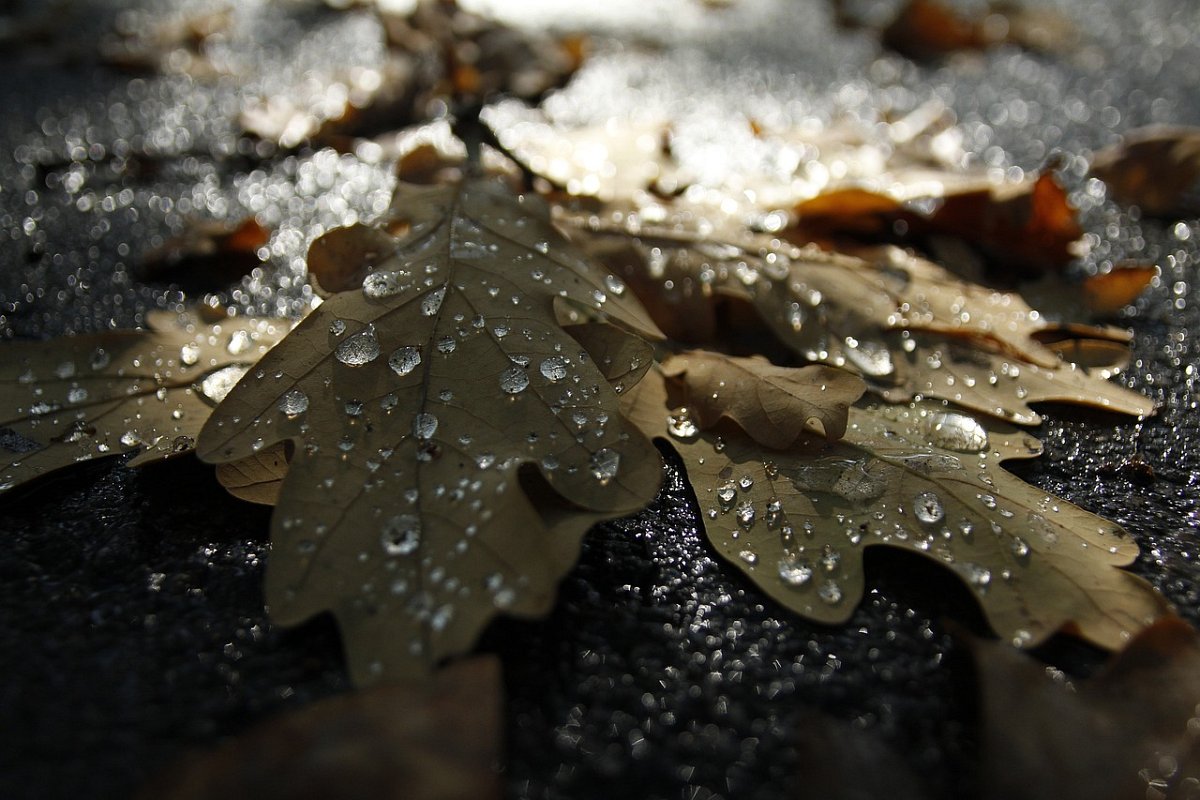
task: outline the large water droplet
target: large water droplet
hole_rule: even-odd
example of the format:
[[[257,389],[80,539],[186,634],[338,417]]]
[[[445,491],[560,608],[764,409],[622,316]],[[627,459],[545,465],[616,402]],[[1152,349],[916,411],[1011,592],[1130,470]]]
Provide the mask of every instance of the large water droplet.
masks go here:
[[[913,505],[914,516],[921,522],[925,524],[936,524],[944,518],[944,507],[939,497],[931,491],[918,493],[914,498]]]
[[[569,363],[568,359],[562,356],[552,356],[543,360],[540,366],[540,372],[546,379],[552,382],[557,382],[566,378],[568,373],[567,367]]]
[[[818,590],[818,595],[822,601],[830,605],[835,605],[841,602],[843,598],[843,592],[839,585],[833,581],[827,581],[822,584]]]
[[[602,485],[606,485],[618,474],[620,462],[620,454],[609,448],[603,448],[591,455],[590,464],[591,475]]]
[[[190,343],[183,346],[180,351],[179,361],[186,366],[194,366],[199,360],[201,352],[200,347],[194,343]]]
[[[392,370],[399,376],[405,376],[412,372],[422,361],[421,352],[419,348],[412,346],[405,346],[396,350],[389,356],[388,363]]]
[[[873,377],[884,377],[890,375],[894,372],[894,366],[889,349],[883,344],[872,341],[859,341],[852,337],[845,337],[846,348],[844,352],[846,360],[856,367],[865,375]]]
[[[365,296],[369,298],[376,299],[392,296],[402,292],[408,287],[402,283],[402,279],[409,276],[407,272],[399,271],[382,271],[369,273],[363,280],[362,289]]]
[[[223,401],[232,389],[248,370],[246,366],[228,366],[210,374],[201,382],[201,392],[210,400],[215,403],[219,403]]]
[[[936,446],[955,451],[972,453],[984,450],[989,444],[987,432],[979,422],[972,417],[956,412],[945,412],[931,415],[927,424],[931,440]]]
[[[338,361],[348,366],[362,366],[376,359],[380,354],[380,346],[373,326],[368,326],[367,328],[341,342],[335,350],[335,356]]]
[[[414,416],[412,427],[413,434],[417,439],[426,440],[430,439],[437,430],[439,422],[435,415],[428,413],[419,413]]]
[[[529,379],[524,370],[518,367],[511,367],[500,374],[500,387],[506,394],[518,394],[526,389],[529,384]]]
[[[277,404],[278,409],[289,418],[293,418],[305,412],[309,406],[309,399],[303,391],[293,388],[281,396]]]
[[[417,516],[409,514],[395,515],[387,521],[381,533],[381,543],[387,555],[409,555],[416,551],[420,544],[421,524],[420,520]]]
[[[690,440],[698,434],[699,430],[688,407],[684,406],[677,409],[669,414],[667,422],[670,435],[681,440]]]

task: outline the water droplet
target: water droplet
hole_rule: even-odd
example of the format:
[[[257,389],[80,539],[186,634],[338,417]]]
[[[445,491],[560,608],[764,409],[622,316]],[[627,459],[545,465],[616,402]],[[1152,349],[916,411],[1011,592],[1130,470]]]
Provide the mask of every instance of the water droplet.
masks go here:
[[[827,545],[823,549],[820,561],[823,570],[830,573],[837,571],[840,565],[841,557],[840,552]]]
[[[124,433],[120,438],[120,443],[126,447],[134,447],[142,444],[142,438],[137,432],[130,430]]]
[[[405,346],[396,350],[389,356],[388,363],[392,370],[399,376],[405,376],[412,372],[422,361],[421,352],[419,348],[412,346]]]
[[[753,505],[750,501],[744,501],[736,508],[736,517],[740,525],[744,528],[749,528],[753,526],[756,518],[756,511]]]
[[[515,395],[525,390],[529,384],[529,379],[524,370],[518,367],[514,367],[506,370],[500,375],[500,387],[505,393]]]
[[[956,412],[945,412],[931,415],[928,423],[931,440],[936,446],[960,452],[979,452],[987,448],[989,442],[987,432],[979,422],[972,417]]]
[[[445,284],[427,294],[421,301],[421,315],[429,317],[436,315],[440,309],[443,302],[446,291]]]
[[[1027,542],[1020,537],[1014,537],[1011,544],[1013,554],[1020,559],[1026,558],[1030,552],[1030,548]]]
[[[568,374],[567,367],[569,363],[568,359],[562,356],[552,356],[543,360],[540,366],[540,372],[546,379],[552,382],[557,382],[566,378]]]
[[[677,409],[668,415],[668,431],[672,436],[681,440],[690,440],[698,434],[699,430],[693,419],[689,408],[685,406]]]
[[[368,326],[367,328],[342,341],[335,350],[335,357],[340,363],[354,367],[365,365],[376,359],[380,353],[380,346],[373,326]]]
[[[244,330],[238,330],[232,334],[226,348],[228,354],[236,356],[240,355],[250,349],[252,342],[251,338],[248,332]]]
[[[76,367],[73,362],[67,361],[60,364],[55,368],[54,373],[58,378],[65,380],[72,378],[76,372]]]
[[[486,469],[491,467],[495,462],[495,455],[490,452],[483,452],[478,455],[476,459],[477,466],[481,469]]]
[[[417,516],[409,514],[395,515],[387,521],[381,533],[381,542],[386,555],[409,555],[415,552],[420,545],[421,523]]]
[[[221,403],[237,383],[249,369],[244,366],[229,366],[212,373],[204,378],[201,384],[201,392],[210,400],[215,403]]]
[[[735,484],[731,481],[726,481],[717,487],[716,493],[719,501],[723,508],[727,510],[732,506],[737,494]]]
[[[365,296],[372,299],[389,297],[405,291],[408,287],[402,283],[403,278],[409,277],[409,273],[402,271],[392,271],[372,272],[365,277],[362,284],[362,289]]]
[[[984,589],[990,584],[992,576],[989,570],[977,564],[970,562],[966,562],[961,567],[965,574],[967,581],[973,586],[980,589]]]
[[[89,395],[87,389],[80,387],[72,387],[68,392],[67,399],[69,403],[76,404],[81,403],[86,401]]]
[[[940,499],[934,492],[926,491],[918,494],[914,497],[913,504],[914,515],[921,522],[925,524],[936,524],[944,518],[944,508]]]
[[[590,457],[590,468],[592,476],[603,486],[608,484],[618,474],[620,462],[620,454],[609,448],[602,448]]]
[[[808,583],[813,575],[813,569],[806,563],[790,557],[778,560],[778,574],[785,583],[793,587],[799,587]]]
[[[417,439],[426,440],[431,439],[438,427],[439,421],[435,415],[428,413],[419,413],[414,416],[412,426],[412,433]]]
[[[755,565],[758,560],[758,554],[751,550],[742,550],[739,554],[739,558],[747,564],[750,565]]]
[[[849,362],[865,375],[873,377],[884,377],[890,375],[895,371],[890,351],[886,346],[878,342],[870,341],[860,341],[851,336],[844,339],[846,345],[845,358]]]
[[[190,343],[183,346],[180,351],[179,359],[182,364],[188,366],[194,366],[199,360],[201,351],[199,346],[193,343]]]
[[[92,370],[97,371],[104,369],[111,363],[111,357],[109,353],[102,348],[96,348],[91,355],[90,360],[90,365]]]
[[[340,319],[336,319],[330,324],[329,329],[330,334],[336,336],[340,336],[346,331],[346,322]]]
[[[752,488],[754,482],[752,477],[748,474],[745,474],[738,479],[738,485],[741,490],[746,491]]]
[[[281,396],[277,404],[278,410],[291,419],[305,412],[309,406],[309,399],[303,391],[293,388]]]
[[[843,598],[843,592],[839,585],[833,581],[827,581],[822,584],[818,590],[818,596],[824,602],[830,605],[835,605],[841,602]]]
[[[455,351],[457,344],[455,339],[452,336],[446,335],[439,338],[436,344],[436,346],[439,352],[445,354],[449,354]]]

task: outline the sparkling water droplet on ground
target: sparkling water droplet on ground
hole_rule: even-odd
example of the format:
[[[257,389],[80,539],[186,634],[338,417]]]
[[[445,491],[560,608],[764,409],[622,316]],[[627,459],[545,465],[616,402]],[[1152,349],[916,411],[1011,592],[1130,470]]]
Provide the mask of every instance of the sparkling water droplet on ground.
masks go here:
[[[346,339],[338,345],[335,351],[335,356],[338,361],[348,366],[362,366],[375,360],[380,354],[380,346],[373,327],[369,327],[364,330]]]
[[[309,406],[309,399],[305,393],[298,389],[291,389],[280,397],[277,405],[279,410],[288,417],[292,418],[305,412]]]
[[[501,373],[499,381],[503,392],[514,395],[523,391],[529,386],[529,379],[524,370],[518,367],[514,367],[508,369]]]

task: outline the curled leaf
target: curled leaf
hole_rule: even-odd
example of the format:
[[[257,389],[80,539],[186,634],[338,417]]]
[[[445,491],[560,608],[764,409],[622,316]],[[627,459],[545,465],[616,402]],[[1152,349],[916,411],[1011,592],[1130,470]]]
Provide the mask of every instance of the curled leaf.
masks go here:
[[[324,286],[331,272],[339,276],[334,293],[228,395],[201,435],[200,457],[215,463],[237,462],[285,440],[296,446],[272,521],[273,551],[265,586],[274,619],[289,625],[330,609],[342,627],[353,677],[360,683],[421,674],[448,655],[465,651],[495,613],[538,614],[549,608],[558,579],[574,563],[583,526],[557,522],[573,515],[589,522],[637,510],[654,497],[661,472],[656,450],[618,415],[617,392],[606,380],[614,365],[601,366],[559,323],[562,313],[656,337],[656,329],[620,282],[576,253],[551,226],[537,204],[511,195],[499,184],[470,182],[455,187],[398,187],[391,211],[376,226],[341,229],[314,244],[311,259]],[[539,502],[547,493],[558,505]]]
[[[71,336],[40,342],[8,342],[0,345],[0,446],[6,463],[0,473],[0,492],[81,460],[142,450],[130,463],[131,467],[189,451],[213,408],[252,365],[292,327],[288,320],[229,318],[207,326],[187,315],[162,314],[151,316],[151,329]]]
[[[1030,486],[999,467],[1002,461],[1031,457],[1041,451],[1037,439],[1002,423],[981,420],[941,403],[926,401],[900,406],[869,404],[850,409],[845,437],[833,442],[813,437],[786,450],[766,453],[743,429],[729,424],[681,430],[676,420],[707,388],[689,385],[687,372],[674,369],[668,359],[662,372],[652,372],[623,401],[625,412],[648,435],[668,439],[682,457],[700,505],[706,533],[715,548],[778,602],[813,620],[829,623],[845,622],[863,593],[862,555],[865,548],[880,545],[904,549],[931,559],[957,575],[973,593],[995,631],[1018,647],[1035,646],[1057,631],[1067,629],[1101,646],[1114,649],[1164,611],[1165,602],[1144,580],[1117,568],[1133,562],[1138,548],[1119,527]],[[668,373],[682,376],[683,384],[667,377]]]
[[[1104,181],[1115,199],[1122,203],[1138,206],[1148,216],[1171,218],[1195,216],[1200,213],[1200,128],[1144,128],[1130,132],[1123,143],[1097,153],[1091,168],[1092,173]]]

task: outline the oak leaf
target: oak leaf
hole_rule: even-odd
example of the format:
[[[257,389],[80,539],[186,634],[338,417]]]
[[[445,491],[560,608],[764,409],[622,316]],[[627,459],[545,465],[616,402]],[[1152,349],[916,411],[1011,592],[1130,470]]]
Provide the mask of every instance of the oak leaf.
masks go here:
[[[189,451],[213,408],[253,363],[291,329],[288,320],[231,317],[207,325],[190,316],[162,312],[150,315],[148,331],[119,331],[63,337],[41,342],[24,341],[0,343],[0,450],[4,450],[5,466],[0,472],[0,493],[51,471],[85,460],[141,449],[129,463],[132,467]]]
[[[1126,204],[1136,205],[1148,216],[1174,218],[1200,215],[1200,128],[1152,128],[1136,129],[1125,136],[1125,142],[1096,153],[1090,171],[1105,182],[1114,199]]]
[[[845,436],[837,442],[814,436],[787,449],[763,451],[761,421],[748,429],[724,422],[702,431],[694,406],[710,403],[710,382],[689,383],[691,355],[670,358],[622,399],[625,412],[647,435],[668,439],[681,456],[700,505],[705,530],[713,546],[776,600],[813,621],[844,623],[863,594],[862,554],[867,547],[885,545],[924,555],[954,572],[974,594],[994,630],[1018,647],[1034,646],[1063,628],[1112,649],[1164,611],[1165,603],[1144,580],[1116,568],[1133,562],[1138,548],[1119,527],[1026,484],[999,467],[1002,461],[1032,457],[1040,452],[1040,442],[1020,430],[998,422],[984,421],[933,400],[893,406],[869,403],[849,409]]]
[[[497,611],[529,616],[549,609],[556,583],[575,560],[581,535],[592,522],[637,510],[653,499],[660,477],[660,460],[652,445],[620,417],[611,375],[639,370],[631,364],[602,364],[561,325],[565,319],[657,337],[654,326],[621,282],[574,251],[551,226],[538,200],[514,197],[497,183],[467,182],[458,186],[399,186],[391,209],[377,225],[339,229],[313,243],[309,268],[329,297],[227,397],[200,436],[200,456],[213,463],[236,462],[287,440],[295,445],[272,522],[273,552],[265,580],[268,602],[275,620],[288,625],[330,609],[341,624],[353,677],[360,683],[422,674],[446,656],[464,651]]]

